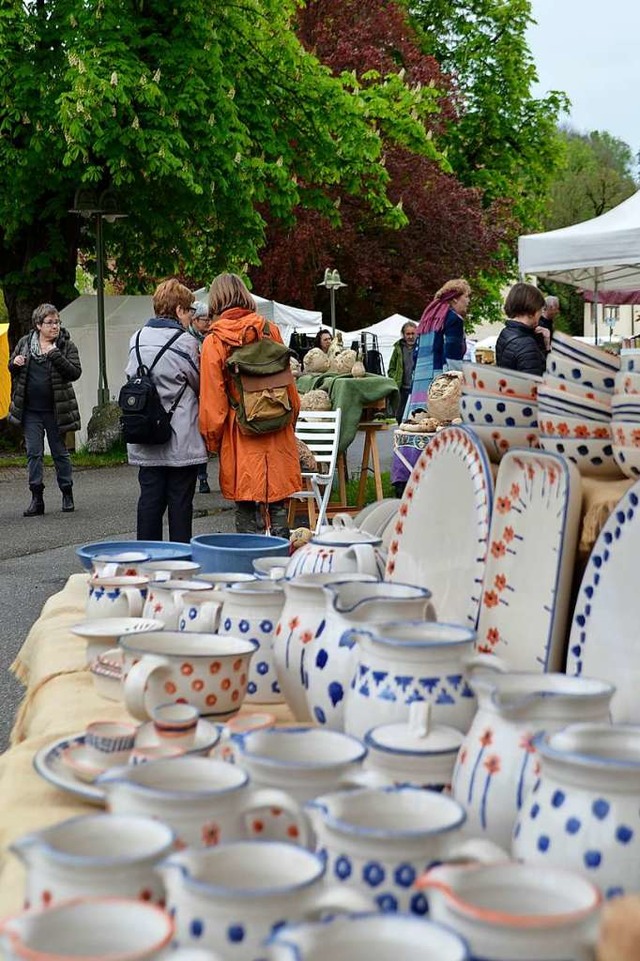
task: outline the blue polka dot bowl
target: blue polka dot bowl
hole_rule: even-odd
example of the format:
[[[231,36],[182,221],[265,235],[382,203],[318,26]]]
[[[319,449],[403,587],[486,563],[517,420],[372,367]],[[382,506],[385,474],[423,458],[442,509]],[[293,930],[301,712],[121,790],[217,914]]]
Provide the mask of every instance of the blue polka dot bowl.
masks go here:
[[[621,471],[614,457],[612,438],[582,437],[561,436],[540,434],[540,444],[544,450],[561,454],[576,465],[581,475],[609,479],[617,479],[621,477]]]
[[[370,897],[327,883],[325,861],[319,854],[283,842],[253,840],[232,842],[204,849],[192,848],[173,854],[158,869],[165,882],[168,910],[175,920],[176,930],[175,940],[180,948],[201,948],[210,950],[227,961],[252,961],[265,956],[263,944],[272,933],[287,924],[319,915],[372,910]]]
[[[512,851],[515,858],[578,871],[599,887],[606,898],[640,890],[640,726],[584,723],[571,725],[555,733],[538,735],[534,741],[541,765],[540,775],[526,797],[515,826]]]
[[[344,885],[345,889],[369,895],[377,909],[383,912],[406,912],[420,916],[428,913],[426,894],[414,888],[417,878],[437,863],[458,859],[506,860],[507,856],[502,848],[484,839],[464,841],[462,831],[466,818],[462,805],[443,793],[406,785],[397,787],[365,788],[336,792],[316,798],[305,806],[310,815],[316,837],[316,847],[326,861],[328,879]]]
[[[223,602],[220,613],[218,630],[219,634],[229,634],[248,639],[258,646],[250,666],[246,700],[262,704],[283,703],[284,697],[280,688],[276,671],[273,649],[273,636],[284,606],[285,596],[282,583],[268,580],[255,580],[233,584],[222,591]]]
[[[518,427],[536,427],[538,412],[537,404],[529,400],[522,400],[498,394],[494,394],[484,391],[476,391],[464,389],[460,403],[461,414],[464,422],[472,425]]]
[[[573,384],[598,391],[602,391],[612,394],[616,383],[616,370],[602,370],[587,364],[579,360],[563,356],[552,349],[547,358],[547,372],[554,376],[563,380],[569,385]]]

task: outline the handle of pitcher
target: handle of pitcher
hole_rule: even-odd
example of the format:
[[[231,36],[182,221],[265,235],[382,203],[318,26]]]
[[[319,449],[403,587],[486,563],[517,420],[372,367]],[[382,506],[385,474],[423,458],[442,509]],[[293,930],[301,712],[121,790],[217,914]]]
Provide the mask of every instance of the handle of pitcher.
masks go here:
[[[137,588],[127,587],[122,590],[122,594],[126,597],[129,611],[129,616],[134,617],[138,617],[142,615],[142,611],[146,600],[146,592],[144,593]]]
[[[369,913],[378,909],[373,899],[359,892],[342,885],[333,884],[317,895],[314,901],[305,915],[305,920],[315,920],[327,915],[336,915],[350,913]]]
[[[252,791],[249,799],[241,806],[241,815],[245,816],[261,808],[279,808],[295,819],[299,837],[291,839],[293,843],[298,843],[302,846],[309,849],[312,847],[313,835],[310,819],[298,802],[285,792],[274,788],[257,788]]]
[[[472,677],[476,670],[479,670],[503,674],[509,672],[509,665],[499,656],[494,654],[484,653],[477,653],[469,656],[463,659],[463,667],[466,674]]]
[[[380,574],[378,570],[375,552],[371,544],[352,544],[349,550],[352,551],[356,559],[358,572],[374,576],[376,580],[380,580]]]
[[[159,671],[171,669],[168,660],[158,655],[145,655],[130,669],[124,683],[123,691],[126,710],[135,718],[142,721],[151,720],[145,705],[145,692],[152,675]]]
[[[485,838],[474,838],[463,841],[454,844],[443,859],[447,862],[477,862],[483,864],[488,864],[494,862],[508,862],[512,859],[507,852],[492,841]]]

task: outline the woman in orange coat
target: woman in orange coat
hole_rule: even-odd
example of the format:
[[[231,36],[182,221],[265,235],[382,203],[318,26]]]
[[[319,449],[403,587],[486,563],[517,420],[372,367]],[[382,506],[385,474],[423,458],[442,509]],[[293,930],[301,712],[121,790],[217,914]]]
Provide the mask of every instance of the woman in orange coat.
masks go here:
[[[209,452],[219,452],[219,483],[223,496],[236,502],[235,524],[237,532],[254,533],[267,526],[274,536],[288,537],[288,498],[302,487],[299,459],[294,431],[294,426],[300,407],[299,395],[293,382],[287,387],[293,416],[289,425],[271,433],[250,435],[241,433],[237,425],[235,412],[229,401],[229,390],[234,400],[236,396],[225,366],[228,358],[233,350],[255,339],[254,327],[264,337],[267,324],[269,337],[282,344],[280,332],[275,324],[268,324],[256,311],[255,302],[241,279],[233,274],[221,274],[212,281],[209,293],[209,306],[214,323],[202,346],[200,376],[200,429]]]

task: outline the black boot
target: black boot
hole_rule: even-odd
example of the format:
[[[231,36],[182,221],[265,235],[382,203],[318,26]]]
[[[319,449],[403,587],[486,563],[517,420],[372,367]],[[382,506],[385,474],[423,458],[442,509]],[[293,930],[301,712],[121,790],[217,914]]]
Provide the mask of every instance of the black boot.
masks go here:
[[[73,512],[75,508],[74,503],[72,489],[71,487],[67,487],[62,489],[62,512]]]
[[[27,517],[43,515],[45,511],[45,507],[43,497],[44,485],[32,485],[30,487],[32,494],[32,499],[28,508],[23,512],[23,516]]]

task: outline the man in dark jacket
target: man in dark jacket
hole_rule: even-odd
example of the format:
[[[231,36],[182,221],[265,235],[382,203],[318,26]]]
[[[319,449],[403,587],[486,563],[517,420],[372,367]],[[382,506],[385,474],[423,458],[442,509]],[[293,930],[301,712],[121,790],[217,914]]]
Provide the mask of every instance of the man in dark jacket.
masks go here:
[[[45,431],[54,463],[58,484],[62,494],[62,510],[67,513],[74,510],[72,470],[70,457],[64,442],[64,434],[80,429],[80,415],[72,382],[80,378],[82,371],[77,348],[70,338],[68,331],[61,327],[58,309],[50,304],[42,304],[35,309],[32,316],[33,330],[19,340],[10,358],[9,369],[12,375],[12,396],[8,419],[23,428],[27,456],[28,480],[33,499],[23,516],[36,516],[44,514],[44,481],[43,464]]]
[[[395,343],[390,360],[388,374],[397,384],[399,391],[399,399],[396,411],[396,419],[398,423],[402,421],[406,404],[410,394],[414,367],[414,351],[416,340],[417,323],[408,320],[401,328],[401,338]]]
[[[496,342],[496,366],[541,376],[545,372],[546,360],[545,340],[539,322],[545,302],[544,297],[536,286],[525,283],[518,283],[512,287],[506,299],[504,307],[508,319]]]

